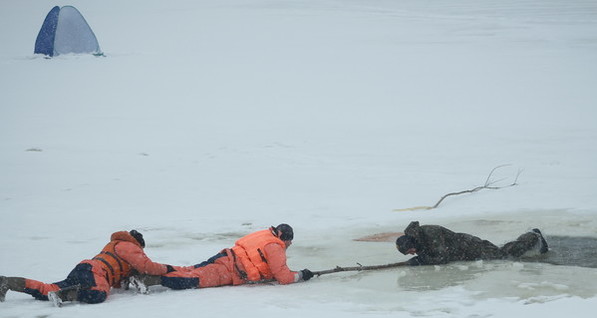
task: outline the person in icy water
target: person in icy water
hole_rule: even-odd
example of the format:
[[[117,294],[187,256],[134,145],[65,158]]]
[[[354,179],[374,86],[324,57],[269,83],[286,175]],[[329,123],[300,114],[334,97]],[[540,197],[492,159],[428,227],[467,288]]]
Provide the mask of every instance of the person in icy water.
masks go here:
[[[419,225],[419,221],[413,221],[406,228],[403,235],[397,238],[396,245],[398,251],[405,255],[409,254],[416,255],[407,261],[408,265],[431,265],[444,264],[454,261],[464,261],[517,258],[534,253],[543,254],[548,251],[548,245],[538,228],[519,236],[516,240],[499,247],[488,241],[466,233],[456,233],[444,227],[437,225]]]
[[[236,285],[275,280],[281,284],[288,284],[308,280],[313,277],[313,273],[307,269],[295,272],[290,270],[286,263],[286,249],[292,244],[293,236],[293,228],[287,224],[280,225],[252,233],[237,240],[234,247],[224,249],[204,262],[191,266],[186,267],[164,275],[136,275],[131,278],[131,283],[142,293],[148,293],[147,286],[160,285],[173,289],[183,289],[202,288],[229,285]]]
[[[125,231],[114,232],[111,236],[110,241],[97,256],[89,260],[83,260],[70,272],[65,280],[49,284],[21,277],[10,277],[0,276],[0,301],[4,301],[8,290],[26,293],[40,300],[52,300],[55,306],[61,306],[64,301],[78,301],[86,303],[100,303],[105,301],[112,287],[120,287],[122,282],[127,280],[134,271],[156,275],[166,274],[175,270],[174,266],[152,262],[144,252],[145,242],[142,234],[135,230],[129,232]]]

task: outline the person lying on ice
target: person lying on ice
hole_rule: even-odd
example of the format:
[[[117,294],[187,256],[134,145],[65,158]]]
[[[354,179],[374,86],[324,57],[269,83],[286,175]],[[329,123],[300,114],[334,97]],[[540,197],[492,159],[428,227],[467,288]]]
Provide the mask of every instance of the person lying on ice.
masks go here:
[[[134,270],[144,274],[161,275],[175,270],[173,266],[152,262],[144,252],[145,242],[141,233],[133,230],[129,232],[123,231],[116,232],[111,235],[110,241],[97,256],[90,260],[82,260],[70,273],[65,280],[50,284],[20,277],[10,277],[0,276],[0,301],[4,301],[8,290],[26,293],[40,300],[52,300],[56,306],[61,306],[63,301],[78,301],[86,303],[100,303],[106,300],[111,287],[120,287],[122,281],[129,277]]]
[[[275,280],[281,284],[287,284],[310,280],[313,276],[312,272],[306,269],[296,272],[290,270],[286,263],[286,249],[292,244],[293,236],[293,228],[287,224],[282,224],[244,236],[235,242],[234,247],[224,249],[206,261],[192,266],[180,268],[176,271],[159,276],[147,275],[136,275],[131,278],[131,283],[142,293],[148,293],[147,286],[160,285],[173,289],[181,289],[202,288],[229,285],[237,285],[258,282]]]
[[[488,241],[469,234],[461,233],[456,233],[444,227],[436,225],[426,225],[420,226],[418,221],[413,221],[406,228],[403,235],[397,238],[396,245],[398,251],[405,255],[417,255],[407,261],[408,265],[429,265],[444,264],[454,261],[463,261],[518,258],[532,253],[543,254],[548,251],[548,246],[539,229],[535,229],[519,236],[516,240],[499,247]]]

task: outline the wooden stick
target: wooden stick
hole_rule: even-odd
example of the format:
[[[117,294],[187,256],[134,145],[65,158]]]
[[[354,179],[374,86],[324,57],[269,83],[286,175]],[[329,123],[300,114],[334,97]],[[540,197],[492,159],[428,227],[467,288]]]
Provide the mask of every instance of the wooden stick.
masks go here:
[[[358,263],[357,262],[358,266],[350,267],[343,267],[337,266],[333,269],[318,271],[313,271],[312,273],[317,276],[333,273],[339,272],[350,271],[354,271],[373,270],[391,268],[395,267],[408,266],[407,262],[398,262],[400,263],[395,263],[380,265],[364,266]]]

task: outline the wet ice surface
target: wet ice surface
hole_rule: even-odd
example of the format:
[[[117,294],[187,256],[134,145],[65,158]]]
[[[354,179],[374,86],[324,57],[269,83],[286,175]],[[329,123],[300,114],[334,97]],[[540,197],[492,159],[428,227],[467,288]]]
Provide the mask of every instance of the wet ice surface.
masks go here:
[[[569,236],[547,236],[546,238],[551,249],[541,260],[543,262],[559,265],[579,266],[597,268],[597,237],[579,236],[581,237]]]
[[[485,215],[481,219],[477,216],[454,218],[450,219],[422,214],[417,215],[422,219],[421,224],[439,224],[460,232],[466,232],[489,240],[500,246],[528,230],[538,226],[545,233],[553,233],[558,235],[545,235],[551,250],[547,254],[515,261],[506,260],[461,262],[437,266],[402,267],[390,269],[356,272],[333,273],[314,278],[315,288],[330,289],[329,297],[339,302],[350,302],[374,311],[408,311],[416,315],[456,315],[462,312],[462,306],[474,308],[481,303],[499,301],[533,304],[547,303],[564,298],[577,298],[585,299],[597,296],[597,285],[593,283],[591,277],[597,277],[597,258],[595,252],[597,245],[597,236],[596,224],[591,213],[579,213],[555,210]],[[302,264],[312,264],[313,270],[330,269],[337,266],[376,265],[392,263],[409,259],[396,251],[392,242],[362,242],[348,239],[349,233],[344,233],[341,238],[332,234],[322,243],[308,242],[290,252],[291,260],[300,259]],[[373,229],[357,229],[354,238],[370,234],[404,230],[396,227],[380,227]],[[583,236],[559,235],[564,233],[578,234]],[[339,295],[333,295],[338,288],[343,289]]]
[[[326,294],[326,301],[349,303],[363,311],[374,312],[410,312],[414,316],[424,316],[473,314],[488,303],[495,301],[502,303],[542,304],[564,298],[579,297],[583,299],[593,297],[597,294],[597,288],[591,283],[587,283],[586,278],[595,275],[595,270],[579,267],[556,266],[547,264],[497,261],[498,262],[481,262],[461,263],[438,266],[411,267],[398,269],[337,275],[333,277],[319,277],[314,283],[316,288],[324,291],[329,290]],[[342,293],[337,287],[342,285]]]
[[[439,266],[426,266],[419,268],[410,268],[402,269],[398,275],[397,282],[397,290],[414,291],[430,291],[459,286],[464,290],[473,292],[476,298],[491,298],[514,297],[532,302],[546,301],[555,296],[577,296],[585,298],[595,296],[597,292],[597,286],[587,283],[586,278],[595,274],[595,270],[574,266],[559,266],[541,263],[514,262],[508,261],[479,261],[466,263],[457,263]]]

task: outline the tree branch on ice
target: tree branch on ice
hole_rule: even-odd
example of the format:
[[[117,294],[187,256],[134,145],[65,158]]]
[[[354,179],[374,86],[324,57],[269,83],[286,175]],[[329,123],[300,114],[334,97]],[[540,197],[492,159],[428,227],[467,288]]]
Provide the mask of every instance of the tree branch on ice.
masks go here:
[[[480,186],[470,189],[456,192],[448,193],[443,196],[432,206],[420,206],[408,208],[400,209],[396,209],[393,211],[403,211],[424,210],[428,210],[437,208],[447,197],[459,195],[464,194],[477,192],[484,189],[496,190],[514,186],[518,184],[517,181],[523,170],[519,169],[516,176],[514,181],[510,184],[503,186],[496,186],[495,184],[504,180],[504,178],[497,180],[492,180],[492,177],[495,171],[499,169],[510,165],[500,165],[493,168],[488,175],[484,184]]]

